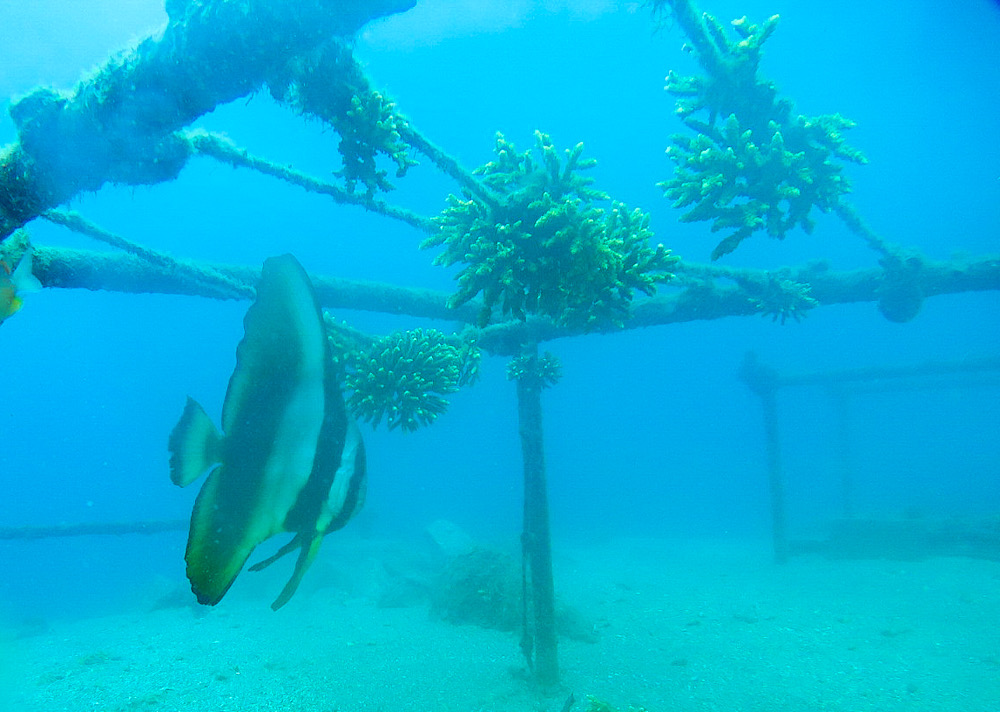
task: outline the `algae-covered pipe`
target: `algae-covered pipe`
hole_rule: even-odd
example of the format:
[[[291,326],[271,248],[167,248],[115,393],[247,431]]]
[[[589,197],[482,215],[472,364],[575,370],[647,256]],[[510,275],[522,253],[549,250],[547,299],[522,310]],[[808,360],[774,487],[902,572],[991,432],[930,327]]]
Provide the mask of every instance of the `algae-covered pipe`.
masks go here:
[[[533,373],[517,379],[518,419],[524,466],[524,525],[522,537],[523,552],[530,577],[530,585],[527,589],[531,600],[533,636],[525,639],[533,642],[533,671],[536,683],[547,688],[558,683],[558,667],[553,576],[545,463],[544,458],[541,401],[541,392],[544,386],[542,379]],[[524,355],[531,357],[537,362],[537,346],[533,345],[524,351]],[[530,644],[522,643],[526,657],[532,662]]]
[[[34,273],[45,287],[188,295],[217,299],[230,299],[244,296],[223,281],[231,280],[248,285],[254,285],[260,273],[255,267],[187,262],[184,270],[166,267],[162,258],[152,261],[133,254],[70,249],[35,245]],[[312,276],[323,307],[355,309],[477,324],[482,303],[472,301],[456,308],[448,307],[449,295],[431,290]],[[612,326],[596,330],[608,333],[643,327],[761,314],[751,298],[755,295],[740,286],[708,284],[636,302],[624,327]],[[1000,290],[1000,258],[981,257],[974,260],[925,262],[917,278],[921,294],[927,298],[943,294]],[[823,306],[878,300],[883,270],[877,268],[837,272],[807,267],[787,269],[791,279],[810,284],[811,295]],[[514,356],[521,352],[521,345],[583,334],[582,329],[561,326],[548,319],[531,315],[526,321],[513,320],[480,329],[477,344],[484,350],[496,356]],[[782,377],[779,386],[826,382],[833,378],[849,381],[871,377],[863,368],[860,372]],[[99,238],[117,246],[126,239],[107,240],[106,236]],[[12,257],[3,253],[10,243],[0,245],[0,256]],[[192,271],[203,271],[201,278],[192,279]],[[721,279],[729,271],[713,269]],[[85,233],[93,236],[96,231],[88,228]],[[757,274],[752,270],[740,271],[749,274]]]
[[[168,24],[158,35],[145,39],[132,50],[111,59],[69,93],[40,87],[10,106],[20,140],[0,151],[0,241],[44,211],[61,205],[82,191],[96,190],[109,181],[130,184],[150,184],[175,178],[190,154],[186,140],[174,133],[219,105],[247,95],[260,87],[274,70],[291,59],[313,49],[331,37],[351,35],[370,20],[409,9],[414,0],[167,0]]]
[[[34,251],[34,273],[44,287],[115,291],[125,293],[153,293],[195,296],[216,299],[246,298],[228,284],[255,285],[260,275],[259,267],[183,261],[184,271],[157,265],[135,255],[128,254],[43,246],[35,246]],[[480,305],[474,302],[454,309],[448,306],[448,294],[431,290],[403,287],[389,284],[311,275],[318,296],[323,307],[369,311],[467,323],[475,323]]]

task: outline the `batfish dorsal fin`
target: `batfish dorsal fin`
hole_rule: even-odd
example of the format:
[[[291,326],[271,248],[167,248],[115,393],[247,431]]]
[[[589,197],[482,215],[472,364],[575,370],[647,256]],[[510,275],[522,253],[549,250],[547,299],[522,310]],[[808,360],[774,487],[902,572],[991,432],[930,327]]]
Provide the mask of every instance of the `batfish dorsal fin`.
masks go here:
[[[247,400],[258,398],[265,384],[272,383],[278,388],[284,386],[279,380],[298,381],[311,378],[321,385],[329,349],[322,317],[311,283],[305,271],[291,254],[269,258],[265,261],[255,300],[244,318],[245,335],[237,349],[237,365],[230,380],[223,408],[222,424],[224,433],[229,436],[244,409],[256,407]]]
[[[170,463],[170,476],[173,483],[183,488],[199,478],[214,465],[219,462],[219,434],[211,420],[199,403],[188,397],[182,416],[169,437],[168,447],[171,454]]]

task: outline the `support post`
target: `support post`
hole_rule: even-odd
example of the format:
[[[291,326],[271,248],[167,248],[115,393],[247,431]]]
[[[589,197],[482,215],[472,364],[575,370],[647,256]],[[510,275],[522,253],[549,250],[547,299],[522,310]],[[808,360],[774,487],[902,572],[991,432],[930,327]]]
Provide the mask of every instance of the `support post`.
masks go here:
[[[517,377],[517,392],[519,427],[524,466],[524,521],[522,541],[526,581],[524,589],[526,610],[531,612],[530,618],[526,615],[524,635],[521,646],[538,684],[546,687],[558,684],[558,669],[554,593],[546,477],[543,444],[541,393],[545,383],[538,369],[537,346],[533,344],[522,353],[521,362],[525,367]],[[533,631],[526,629],[529,624]]]
[[[787,562],[789,550],[787,536],[785,494],[784,480],[781,464],[776,397],[779,384],[777,373],[761,364],[753,353],[748,353],[740,370],[740,377],[750,390],[760,398],[763,412],[772,518],[772,534],[774,554],[776,563],[783,564]]]
[[[840,387],[835,387],[830,390],[835,409],[837,421],[837,457],[840,473],[843,513],[844,519],[851,519],[855,517],[854,500],[853,459],[851,453],[850,430],[849,398],[844,388]]]

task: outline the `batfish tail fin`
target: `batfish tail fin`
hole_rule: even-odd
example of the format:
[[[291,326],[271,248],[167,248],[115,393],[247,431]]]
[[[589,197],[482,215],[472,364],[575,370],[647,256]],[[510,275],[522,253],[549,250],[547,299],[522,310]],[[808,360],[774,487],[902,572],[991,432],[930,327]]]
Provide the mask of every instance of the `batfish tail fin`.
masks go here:
[[[204,409],[194,399],[188,397],[182,416],[170,435],[168,445],[171,454],[170,463],[170,478],[174,484],[183,487],[193,482],[219,461],[219,456],[221,436]]]
[[[292,576],[278,597],[271,605],[272,610],[276,611],[285,605],[295,593],[303,577],[318,553],[322,540],[322,535],[318,533],[305,534],[299,533],[288,543],[272,556],[250,567],[249,571],[260,571],[296,548],[301,548]]]

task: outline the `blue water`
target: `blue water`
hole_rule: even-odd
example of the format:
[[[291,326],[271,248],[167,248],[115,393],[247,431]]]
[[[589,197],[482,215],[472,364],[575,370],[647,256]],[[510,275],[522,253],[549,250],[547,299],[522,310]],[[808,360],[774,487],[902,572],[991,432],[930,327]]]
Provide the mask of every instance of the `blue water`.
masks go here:
[[[788,374],[997,355],[1000,301],[994,292],[935,297],[908,324],[889,323],[869,304],[824,307],[785,327],[754,316],[555,341],[544,346],[563,361],[564,379],[544,395],[546,447],[554,542],[638,535],[768,537],[770,520],[760,405],[735,376],[746,351]],[[415,11],[364,28],[355,50],[372,77],[419,129],[469,168],[491,159],[495,131],[527,149],[536,128],[549,133],[560,148],[584,141],[600,189],[651,214],[657,239],[691,262],[706,262],[716,241],[704,224],[683,225],[655,184],[672,172],[663,150],[680,127],[662,83],[667,70],[696,71],[677,27],[655,33],[646,11],[629,2],[420,0]],[[218,417],[247,304],[171,296],[45,289],[1,328],[0,526],[177,519],[188,516],[195,492],[176,488],[168,481],[166,439],[189,393]],[[1000,8],[987,0],[893,2],[756,0],[703,2],[718,18],[783,16],[761,67],[803,114],[841,113],[858,123],[847,139],[868,155],[871,164],[846,168],[855,190],[849,199],[880,235],[937,259],[1000,252]],[[254,265],[288,250],[312,273],[451,290],[453,276],[416,248],[423,236],[406,227],[254,174],[197,158],[172,183],[138,188],[108,186],[68,206],[111,231],[179,257]],[[521,467],[513,386],[504,377],[505,358],[485,358],[481,383],[454,395],[450,411],[433,426],[410,435],[366,428],[371,484],[366,511],[352,526],[375,535],[411,535],[436,518],[449,518],[487,542],[515,542],[520,527]],[[857,512],[881,518],[917,510],[934,517],[995,516],[1000,508],[1000,403],[996,376],[935,389],[852,395],[848,423]],[[155,575],[183,581],[183,534],[0,543],[0,607],[54,617],[115,610]],[[40,83],[67,89],[109,55],[161,27],[166,15],[157,0],[41,1],[0,6],[0,97],[16,97]],[[779,401],[791,531],[813,534],[842,513],[835,405],[821,388],[783,391]],[[336,136],[278,106],[264,92],[206,115],[195,125],[224,133],[253,152],[323,178],[337,168]],[[875,266],[876,256],[835,219],[821,216],[815,234],[791,233],[783,243],[755,236],[722,262],[770,269],[821,258],[842,269]],[[426,216],[437,213],[455,186],[423,161],[389,198]],[[103,248],[42,220],[27,226],[36,244]],[[420,321],[338,310],[337,316],[374,333],[422,325]],[[0,118],[0,142],[16,140],[12,122]]]

